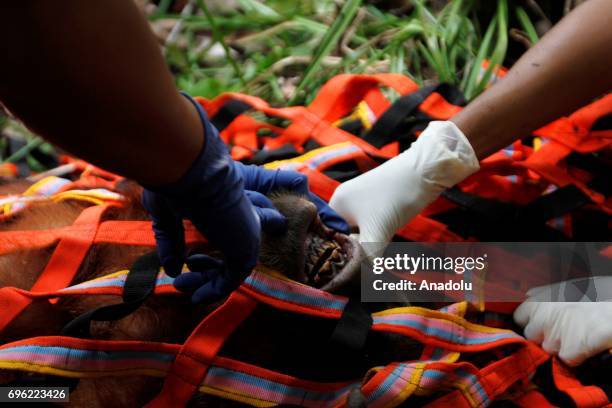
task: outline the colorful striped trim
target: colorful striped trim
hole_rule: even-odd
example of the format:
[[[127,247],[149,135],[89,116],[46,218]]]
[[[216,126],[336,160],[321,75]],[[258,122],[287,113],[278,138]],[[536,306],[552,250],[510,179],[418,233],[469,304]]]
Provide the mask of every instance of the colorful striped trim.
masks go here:
[[[96,289],[108,289],[113,288],[122,290],[125,284],[129,271],[125,270],[116,273],[92,280],[88,281],[60,290],[59,293],[66,294],[74,294],[75,292],[84,293],[88,293]],[[173,287],[174,278],[171,278],[162,271],[160,271],[156,280],[156,293],[159,293],[162,288],[167,287]]]
[[[199,387],[199,391],[255,406],[267,407],[279,404],[288,404],[312,407],[336,407],[344,404],[350,390],[359,386],[368,400],[368,406],[377,407],[395,406],[413,395],[428,395],[441,389],[458,389],[473,408],[487,405],[490,399],[478,377],[478,368],[468,363],[456,363],[459,353],[440,348],[434,348],[429,360],[398,363],[371,369],[366,382],[326,383],[307,382],[229,359],[216,357]],[[6,369],[83,378],[130,375],[166,376],[180,350],[180,345],[132,341],[124,342],[74,339],[63,337],[46,337],[30,339],[0,346],[0,369]],[[464,302],[447,307],[445,313],[416,307],[396,308],[373,314],[373,329],[391,332],[407,328],[424,336],[471,348],[484,345],[492,347],[500,340],[524,341],[521,337],[510,331],[489,328],[467,322],[463,317],[468,304]],[[338,319],[348,299],[263,272],[255,271],[246,280],[242,287],[256,293],[259,300],[274,305],[278,302],[301,307],[300,313],[317,314],[324,312]],[[120,294],[129,271],[119,272],[60,290],[60,295],[114,291]],[[173,279],[160,272],[157,278],[158,288],[172,288]]]
[[[92,378],[141,374],[158,377],[165,376],[181,347],[177,345],[165,345],[168,350],[153,350],[155,343],[135,342],[113,342],[118,346],[125,349],[100,349],[100,345],[113,343],[90,340],[81,341],[81,348],[46,345],[52,337],[28,339],[29,344],[0,346],[0,369],[17,370],[81,378]],[[214,390],[213,394],[240,401],[247,399],[260,403],[252,405],[266,406],[281,404],[291,404],[314,407],[336,405],[345,399],[350,389],[359,386],[360,382],[350,383],[313,383],[316,387],[310,388],[305,386],[298,380],[283,383],[245,372],[250,368],[243,364],[243,371],[221,366],[217,363],[212,365],[199,388],[204,392]],[[56,337],[56,342],[61,343],[64,338]],[[233,361],[234,366],[242,363]]]
[[[0,198],[0,207],[2,215],[10,215],[22,210],[32,203],[37,202],[51,201],[56,202],[68,200],[75,200],[89,202],[96,205],[100,205],[110,202],[120,202],[125,199],[121,194],[105,189],[101,188],[86,190],[73,189],[75,190],[60,191],[73,182],[70,180],[54,176],[50,176],[38,181],[32,185],[22,194]]]
[[[427,337],[432,337],[450,343],[469,346],[493,343],[502,340],[524,341],[522,337],[514,332],[509,330],[496,329],[471,323],[461,317],[421,308],[411,307],[388,310],[373,314],[373,326],[393,326],[412,329]]]
[[[295,158],[270,162],[264,165],[265,168],[270,169],[295,170],[301,167],[306,166],[313,169],[316,169],[320,167],[328,161],[336,158],[336,157],[358,152],[362,150],[361,148],[350,142],[344,142],[311,150],[307,153]]]
[[[275,278],[266,273],[254,272],[245,280],[244,284],[254,290],[264,295],[275,299],[304,307],[313,308],[322,311],[336,314],[341,313],[348,300],[343,297],[333,295],[315,288],[284,279]]]
[[[378,371],[378,375],[385,377],[368,395],[368,407],[378,407],[395,406],[404,401],[412,395],[427,396],[435,392],[446,389],[458,389],[463,393],[472,407],[487,406],[490,401],[489,397],[477,376],[465,370],[461,364],[444,364],[445,370],[427,367],[433,364],[439,368],[443,363],[435,361],[421,361],[408,363],[400,363],[393,367],[389,366]],[[390,371],[385,374],[384,370]]]
[[[159,377],[164,377],[176,355],[170,353],[166,353],[141,350],[111,350],[81,349],[70,347],[50,346],[31,344],[32,345],[0,346],[0,368],[4,369],[51,374],[70,377],[85,378],[126,375],[142,374]],[[28,340],[32,343],[36,343],[37,338]]]
[[[62,289],[56,291],[46,292],[32,292],[16,288],[10,288],[30,298],[55,298],[64,296],[79,295],[108,295],[121,296],[123,292],[123,288],[129,271],[124,270]],[[155,293],[159,295],[172,294],[177,294],[181,293],[174,288],[173,283],[174,279],[166,275],[162,269],[157,276]]]
[[[83,378],[87,378],[141,374],[162,377],[167,373],[179,350],[179,345],[159,345],[143,342],[103,342],[92,340],[82,340],[81,348],[46,345],[52,337],[23,340],[29,344],[0,346],[0,368]],[[368,406],[379,407],[397,404],[413,394],[428,395],[441,389],[455,388],[461,390],[473,407],[488,405],[489,398],[477,376],[467,371],[466,363],[457,364],[426,361],[415,362],[395,364],[373,370],[376,374],[362,389],[368,400]],[[266,406],[273,404],[290,404],[310,407],[335,406],[343,402],[351,388],[360,386],[360,382],[340,383],[316,383],[314,388],[305,387],[299,380],[284,383],[247,372],[249,367],[243,366],[244,371],[220,366],[217,360],[209,370],[200,387],[201,391],[208,392],[238,401],[251,400],[253,405]],[[114,343],[114,349],[100,349],[100,343]],[[370,392],[365,392],[370,382],[379,382]],[[57,337],[57,344],[64,338]]]
[[[234,400],[233,395],[248,397],[257,396],[257,400],[277,404],[288,404],[308,407],[333,406],[346,398],[350,389],[359,386],[359,382],[338,386],[334,384],[325,385],[321,383],[327,390],[312,390],[294,385],[289,385],[241,372],[220,367],[211,367],[203,383],[202,388],[213,389],[232,394],[229,398]]]

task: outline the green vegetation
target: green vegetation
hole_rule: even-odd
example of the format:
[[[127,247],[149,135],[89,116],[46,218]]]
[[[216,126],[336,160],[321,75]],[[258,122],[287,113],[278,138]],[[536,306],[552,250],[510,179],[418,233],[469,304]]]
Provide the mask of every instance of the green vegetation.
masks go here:
[[[496,0],[496,13],[483,27],[477,18],[479,2],[474,0],[454,0],[438,11],[426,0],[413,0],[408,12],[398,15],[360,0],[331,1],[327,0],[293,1],[237,0],[238,8],[212,16],[203,0],[197,0],[191,14],[181,16],[157,13],[152,16],[153,21],[165,18],[180,18],[183,23],[182,41],[166,43],[168,61],[176,74],[178,86],[193,94],[212,97],[224,91],[238,91],[260,96],[277,105],[295,104],[308,102],[324,82],[334,75],[344,73],[396,72],[411,76],[418,84],[432,80],[456,84],[470,100],[484,90],[496,66],[503,63],[508,46],[509,10],[508,0]],[[538,40],[535,28],[524,9],[513,5],[515,14],[529,40],[533,43]],[[491,61],[488,68],[483,74],[481,67],[483,60]]]

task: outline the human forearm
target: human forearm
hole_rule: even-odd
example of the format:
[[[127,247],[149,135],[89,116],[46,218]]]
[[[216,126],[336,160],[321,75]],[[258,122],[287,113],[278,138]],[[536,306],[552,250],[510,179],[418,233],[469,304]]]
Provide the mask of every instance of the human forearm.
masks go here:
[[[556,118],[569,113],[608,91],[612,88],[612,54],[610,50],[612,42],[612,3],[608,0],[590,0],[567,16],[522,57],[499,83],[473,101],[461,112],[452,119],[468,138],[478,157],[482,159]]]
[[[203,130],[194,107],[178,93],[155,40],[144,18],[131,1],[119,0],[92,1],[66,0],[59,3],[40,0],[25,0],[17,2],[1,2],[0,7],[0,54],[4,56],[0,69],[0,100],[35,132],[78,156],[107,169],[151,185],[159,185],[173,182],[185,173],[201,149]]]

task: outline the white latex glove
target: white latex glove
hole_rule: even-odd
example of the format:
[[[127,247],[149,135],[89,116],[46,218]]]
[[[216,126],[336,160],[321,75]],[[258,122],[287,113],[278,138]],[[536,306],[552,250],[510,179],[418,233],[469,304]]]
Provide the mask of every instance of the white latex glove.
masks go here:
[[[558,354],[559,358],[571,366],[579,365],[588,358],[608,349],[612,348],[612,302],[540,302],[541,299],[556,299],[560,288],[568,284],[562,283],[536,288],[527,293],[531,296],[515,310],[514,317],[515,323],[525,327],[524,333],[525,337],[541,345],[544,350],[552,354]],[[609,290],[610,277],[595,278],[598,298]]]
[[[467,139],[456,125],[449,121],[435,121],[431,123],[409,149],[374,169],[340,185],[336,190],[330,201],[330,206],[352,225],[358,225],[360,232],[360,243],[388,243],[396,231],[437,198],[443,190],[453,186],[478,170],[479,164],[475,154]]]

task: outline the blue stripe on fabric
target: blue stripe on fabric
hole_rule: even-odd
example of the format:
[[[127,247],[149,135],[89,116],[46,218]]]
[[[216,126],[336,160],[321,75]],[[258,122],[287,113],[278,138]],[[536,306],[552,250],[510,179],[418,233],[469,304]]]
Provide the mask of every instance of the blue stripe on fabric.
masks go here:
[[[28,346],[16,346],[0,350],[0,357],[6,353],[12,353],[16,352],[37,354],[65,356],[74,359],[107,360],[117,360],[134,358],[145,359],[153,359],[166,362],[170,362],[175,359],[175,355],[171,353],[166,353],[146,351],[114,351],[84,350],[71,348],[51,346],[38,346],[30,345]]]
[[[438,370],[432,369],[427,369],[423,372],[422,376],[429,379],[433,380],[438,381],[445,379],[448,374],[446,372]]]
[[[234,379],[244,383],[282,394],[287,395],[304,400],[329,401],[335,399],[355,385],[355,383],[335,391],[323,392],[317,392],[274,382],[266,379],[235,371],[219,367],[211,367],[209,371],[209,375],[225,378]]]
[[[506,338],[513,338],[519,336],[512,333],[498,333],[480,338],[472,338],[462,337],[448,331],[437,328],[429,327],[424,323],[417,321],[401,319],[402,318],[388,319],[379,318],[374,318],[374,323],[392,324],[402,326],[407,326],[418,330],[428,335],[432,335],[456,343],[462,338],[461,344],[482,344]]]
[[[127,274],[117,278],[109,279],[100,279],[100,280],[85,282],[61,290],[63,291],[68,291],[93,288],[106,287],[123,287],[127,276]],[[156,286],[169,285],[173,284],[174,278],[165,275],[158,279],[157,277]]]
[[[95,288],[102,287],[123,287],[125,283],[125,276],[122,278],[106,279],[102,279],[98,281],[93,281],[85,282],[61,290],[67,291],[79,289]]]
[[[488,396],[486,392],[478,380],[476,376],[472,374],[461,369],[458,369],[453,373],[460,378],[469,381],[469,389],[474,388],[480,396],[484,402],[488,401]],[[436,381],[445,380],[449,380],[449,374],[443,371],[438,370],[434,369],[426,369],[423,374],[423,377]]]
[[[156,286],[168,285],[172,285],[175,279],[166,275],[165,275],[160,278],[157,279]]]
[[[264,293],[279,299],[290,301],[296,303],[305,304],[313,306],[324,307],[339,310],[343,310],[346,303],[345,301],[307,295],[302,293],[288,292],[269,287],[264,282],[248,277],[245,282],[251,286]]]
[[[456,371],[460,377],[466,379],[470,382],[471,388],[475,388],[477,392],[481,397],[483,402],[487,402],[489,400],[488,395],[478,380],[476,376],[461,369]]]
[[[385,394],[392,386],[398,378],[401,378],[400,375],[403,370],[408,367],[405,365],[400,365],[395,368],[383,382],[370,396],[368,400],[371,404],[373,402]]]

